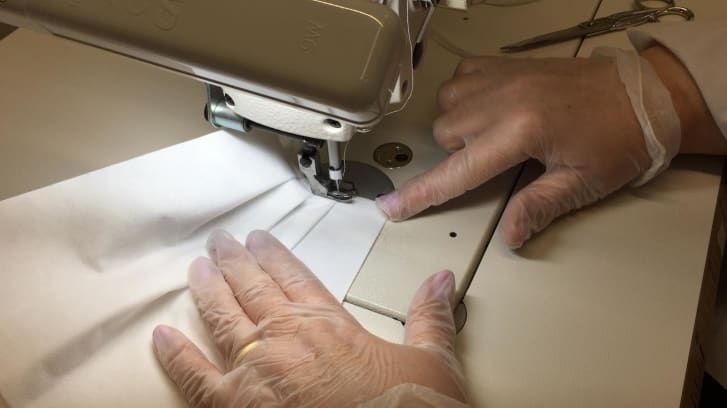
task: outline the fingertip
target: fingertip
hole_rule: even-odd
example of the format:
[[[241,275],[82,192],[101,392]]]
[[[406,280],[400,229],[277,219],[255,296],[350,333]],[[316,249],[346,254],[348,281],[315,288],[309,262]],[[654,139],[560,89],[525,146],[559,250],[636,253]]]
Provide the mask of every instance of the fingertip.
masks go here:
[[[521,249],[526,241],[525,239],[519,238],[513,238],[511,239],[505,239],[505,245],[511,250],[515,251]]]
[[[455,70],[454,76],[460,76],[469,74],[478,71],[478,63],[482,58],[475,58],[469,57],[471,58],[465,58],[461,60]]]
[[[437,141],[444,139],[448,134],[448,128],[447,123],[446,116],[439,116],[432,124],[432,131],[434,136]]]
[[[398,192],[393,192],[376,198],[375,202],[377,206],[384,214],[389,220],[395,222],[403,220],[403,218],[400,209],[401,206]]]
[[[434,289],[435,295],[445,297],[450,300],[451,304],[454,293],[455,289],[455,276],[453,272],[449,270],[443,270],[436,274],[435,274],[432,282]]]
[[[197,257],[190,265],[188,272],[188,279],[191,286],[197,286],[206,282],[216,274],[219,273],[215,264],[207,257]]]
[[[507,247],[513,250],[520,249],[530,237],[530,217],[524,205],[516,198],[509,203],[503,214],[500,230],[503,241]]]
[[[448,81],[441,86],[438,92],[438,104],[442,111],[447,111],[453,108],[457,101],[457,95],[456,88],[453,84],[452,81]]]
[[[417,309],[420,305],[428,302],[434,299],[443,300],[451,306],[454,302],[454,298],[456,282],[454,273],[449,270],[444,270],[432,275],[426,280],[422,284],[415,295],[411,305],[412,310]]]
[[[425,345],[436,345],[450,350],[455,335],[453,312],[455,293],[455,277],[452,271],[444,270],[431,276],[421,285],[414,298],[407,314],[405,344],[414,346]]]
[[[501,234],[504,244],[510,249],[515,250],[521,248],[527,239],[526,235],[523,231],[522,228],[512,223],[505,223],[504,221],[500,228],[501,230]]]
[[[445,116],[441,116],[434,121],[432,125],[432,134],[434,139],[437,144],[448,152],[452,152],[456,149],[452,140],[454,139],[451,135],[450,127]]]
[[[243,247],[229,232],[222,230],[215,230],[210,236],[207,242],[207,250],[209,255],[216,264],[227,258],[235,258],[240,256],[245,252]]]
[[[449,153],[452,153],[465,147],[466,145],[466,141],[464,137],[456,134],[453,128],[451,117],[453,116],[451,114],[441,116],[434,121],[432,125],[432,133],[435,140],[439,146]]]
[[[209,241],[225,241],[223,240],[231,241],[235,241],[235,240],[234,236],[227,231],[222,229],[215,229],[210,235]]]
[[[172,336],[172,330],[169,326],[163,325],[159,325],[154,328],[152,335],[154,347],[157,353],[161,352],[168,348],[171,342]]]
[[[264,248],[274,243],[276,239],[268,231],[262,230],[254,230],[248,234],[245,245],[248,249],[253,250]]]

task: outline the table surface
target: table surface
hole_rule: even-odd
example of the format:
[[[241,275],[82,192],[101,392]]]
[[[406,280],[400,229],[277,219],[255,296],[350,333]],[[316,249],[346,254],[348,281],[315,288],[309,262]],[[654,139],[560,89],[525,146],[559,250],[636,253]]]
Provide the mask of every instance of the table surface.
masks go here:
[[[476,406],[640,407],[645,406],[672,407],[682,404],[682,396],[720,183],[722,159],[680,158],[669,171],[642,189],[622,191],[604,202],[562,219],[516,254],[506,249],[497,233],[489,244],[465,298],[469,318],[458,340],[458,351],[466,370],[472,399]],[[134,63],[109,64],[106,56],[97,56],[105,71],[95,73],[53,60],[60,57],[68,61],[86,51],[64,46],[62,56],[27,48],[25,57],[37,60],[27,77],[41,77],[62,70],[68,81],[40,89],[29,80],[22,104],[35,107],[2,122],[24,123],[25,134],[14,133],[11,126],[0,127],[0,200],[210,132],[199,111],[205,97],[203,88],[193,81]],[[601,14],[629,8],[630,0],[579,1],[547,0],[516,7],[474,6],[467,14],[447,11],[437,14],[433,27],[439,42],[430,41],[430,54],[441,55],[455,48],[473,54],[494,54],[500,45],[562,27],[564,23],[590,19],[597,10]],[[574,41],[531,52],[530,56],[584,56],[594,45],[629,45],[622,33],[580,41]],[[404,335],[400,322],[348,303],[344,305],[372,331],[394,342]],[[725,18],[727,7],[721,0],[684,0],[679,3],[695,9],[699,19]],[[97,139],[99,132],[84,127],[90,118],[67,118],[67,112],[85,111],[91,88],[98,106],[90,123],[108,123],[103,141]],[[73,140],[48,140],[58,123],[78,122]],[[527,165],[518,182],[519,186],[538,175],[536,166]],[[123,90],[132,86],[146,89],[142,104]],[[17,32],[28,41],[42,43],[33,33]],[[0,97],[0,105],[14,102]],[[109,84],[107,75],[118,79]]]

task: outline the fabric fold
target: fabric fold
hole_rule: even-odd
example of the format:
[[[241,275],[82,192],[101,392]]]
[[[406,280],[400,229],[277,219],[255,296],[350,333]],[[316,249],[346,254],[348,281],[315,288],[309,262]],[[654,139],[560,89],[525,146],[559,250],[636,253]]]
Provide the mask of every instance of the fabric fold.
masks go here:
[[[385,221],[370,200],[358,199],[352,204],[340,204],[312,195],[285,159],[285,152],[276,138],[266,134],[246,134],[243,138],[224,132],[218,132],[1,202],[0,203],[0,271],[4,279],[0,291],[0,367],[0,392],[11,406],[174,406],[181,403],[174,387],[159,368],[151,350],[151,332],[157,324],[168,324],[183,330],[214,362],[219,360],[186,287],[187,267],[195,257],[204,255],[206,237],[215,229],[225,229],[242,241],[252,229],[270,230],[300,257],[314,264],[309,266],[339,300],[343,299]]]

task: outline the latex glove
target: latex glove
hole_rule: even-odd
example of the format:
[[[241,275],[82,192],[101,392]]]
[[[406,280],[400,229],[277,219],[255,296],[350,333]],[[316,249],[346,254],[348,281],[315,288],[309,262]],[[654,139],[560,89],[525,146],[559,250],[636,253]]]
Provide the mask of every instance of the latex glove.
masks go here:
[[[518,248],[535,233],[549,225],[555,218],[596,201],[630,183],[644,182],[664,169],[679,150],[681,128],[668,91],[648,63],[634,54],[623,53],[617,61],[611,58],[581,59],[525,59],[486,57],[463,60],[452,79],[441,86],[438,102],[445,113],[434,123],[434,137],[441,146],[452,153],[450,157],[430,171],[405,183],[399,190],[377,200],[379,207],[394,221],[406,219],[433,205],[438,205],[477,187],[502,172],[532,157],[545,165],[545,173],[516,194],[508,203],[501,220],[501,232],[507,246]]]
[[[216,367],[180,332],[165,326],[156,327],[153,337],[155,350],[161,364],[192,406],[277,407],[344,407],[355,406],[376,398],[388,398],[393,401],[408,388],[396,388],[404,384],[427,389],[447,406],[456,406],[465,400],[461,371],[453,352],[455,331],[450,303],[455,289],[452,272],[442,272],[425,281],[413,300],[408,316],[405,343],[401,345],[389,343],[367,332],[337,301],[308,269],[272,236],[265,232],[252,232],[243,246],[226,233],[218,232],[209,239],[208,249],[211,259],[199,258],[190,267],[189,285],[200,312],[226,362],[226,367]]]

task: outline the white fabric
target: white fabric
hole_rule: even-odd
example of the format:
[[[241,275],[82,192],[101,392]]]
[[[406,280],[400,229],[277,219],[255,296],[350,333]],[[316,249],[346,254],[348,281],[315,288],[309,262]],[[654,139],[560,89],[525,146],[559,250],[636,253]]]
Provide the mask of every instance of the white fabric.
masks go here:
[[[224,228],[241,240],[253,229],[270,229],[315,271],[338,299],[342,300],[385,221],[370,200],[358,199],[352,204],[338,204],[312,195],[285,161],[276,137],[268,135],[247,135],[242,139],[224,132],[219,132],[33,192],[0,202],[0,323],[0,393],[11,406],[71,406],[75,407],[142,406],[166,407],[182,403],[175,389],[158,366],[151,349],[151,333],[156,324],[167,324],[181,329],[215,360],[217,356],[186,288],[187,266],[197,256],[204,255],[205,241],[212,229]]]

